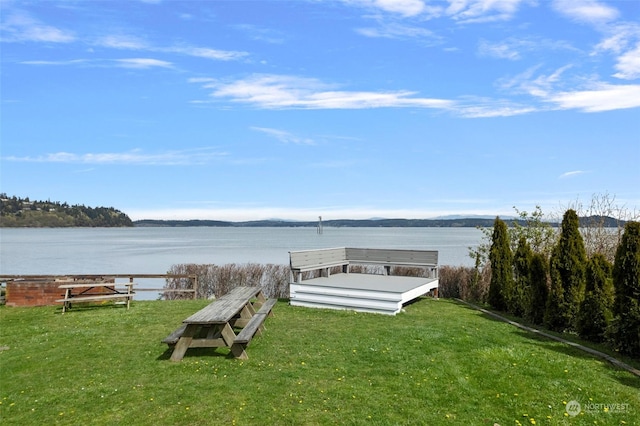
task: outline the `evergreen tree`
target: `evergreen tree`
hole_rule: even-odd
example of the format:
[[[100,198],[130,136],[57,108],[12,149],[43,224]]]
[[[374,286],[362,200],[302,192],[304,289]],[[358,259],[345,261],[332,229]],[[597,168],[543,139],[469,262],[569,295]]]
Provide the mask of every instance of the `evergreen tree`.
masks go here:
[[[545,312],[545,325],[549,328],[557,331],[574,330],[579,307],[584,297],[585,279],[586,253],[582,237],[579,230],[579,220],[575,211],[570,209],[565,212],[562,222],[560,235],[558,243],[553,249],[550,261],[550,272],[551,286],[547,304],[547,312]]]
[[[531,279],[530,272],[531,260],[533,253],[529,244],[524,236],[521,236],[513,259],[514,275],[514,280],[513,291],[508,301],[508,308],[509,312],[522,317],[530,304],[531,290]]]
[[[548,283],[547,258],[541,253],[534,253],[531,258],[530,270],[531,293],[529,306],[527,312],[527,318],[535,324],[541,324],[543,323],[548,294],[549,292]]]
[[[583,338],[591,341],[600,342],[604,340],[605,334],[612,318],[611,310],[613,306],[614,297],[612,279],[611,275],[612,271],[612,266],[606,259],[604,255],[596,253],[588,260],[586,271],[586,278],[585,297],[581,304],[577,319],[576,327],[579,335]]]
[[[488,302],[494,309],[501,310],[506,310],[507,306],[507,297],[512,293],[513,283],[512,258],[507,227],[504,221],[497,217],[494,222],[494,227],[492,237],[492,244],[490,248],[489,257],[491,268],[491,277],[489,289]]]
[[[622,352],[635,356],[640,357],[640,222],[628,222],[625,227],[621,242],[617,249],[613,270],[613,278],[615,290],[615,299],[613,311],[615,318],[611,328],[611,333],[617,348]]]

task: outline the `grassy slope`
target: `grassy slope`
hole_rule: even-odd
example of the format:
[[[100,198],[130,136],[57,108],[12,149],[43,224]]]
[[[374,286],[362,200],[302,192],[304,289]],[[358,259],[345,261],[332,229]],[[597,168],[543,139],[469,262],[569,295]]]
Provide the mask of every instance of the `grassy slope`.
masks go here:
[[[0,353],[0,421],[4,424],[142,424],[432,424],[490,425],[541,424],[640,424],[640,379],[565,345],[537,338],[452,301],[423,299],[395,317],[348,312],[294,308],[281,301],[274,309],[275,317],[267,319],[267,332],[254,340],[248,350],[249,360],[239,361],[227,357],[224,349],[190,349],[182,363],[169,362],[169,353],[160,341],[207,301],[135,302],[131,309],[104,307],[76,310],[60,316],[58,308],[1,308],[0,346],[10,346]],[[565,402],[573,400],[586,404],[628,404],[617,414],[593,408],[574,418],[565,415]]]

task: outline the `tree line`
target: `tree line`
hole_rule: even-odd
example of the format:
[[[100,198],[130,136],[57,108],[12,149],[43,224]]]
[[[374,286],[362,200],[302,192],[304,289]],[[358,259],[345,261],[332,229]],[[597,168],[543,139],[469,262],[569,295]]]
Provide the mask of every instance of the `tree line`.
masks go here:
[[[485,252],[475,254],[480,257],[486,254],[489,262],[485,265],[490,271],[490,278],[485,301],[496,310],[506,312],[558,332],[574,332],[584,339],[608,344],[619,351],[636,357],[640,356],[640,221],[627,221],[620,233],[610,232],[604,235],[617,242],[613,253],[607,250],[612,244],[598,244],[588,238],[594,235],[581,229],[577,211],[570,209],[564,213],[558,235],[536,220],[533,227],[525,229],[516,227],[511,229],[499,218],[495,219],[491,234],[490,244],[484,248]]]
[[[65,202],[31,200],[27,197],[22,198],[1,193],[0,198],[0,227],[129,227],[133,226],[132,220],[124,213],[111,207],[89,207],[82,205],[70,205]]]

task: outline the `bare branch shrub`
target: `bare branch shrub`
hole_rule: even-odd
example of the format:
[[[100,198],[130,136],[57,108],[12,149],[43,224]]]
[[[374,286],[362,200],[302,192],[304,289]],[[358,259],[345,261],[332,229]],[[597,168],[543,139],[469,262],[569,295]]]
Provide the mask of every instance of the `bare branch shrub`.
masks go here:
[[[456,266],[450,266],[446,265],[439,268],[439,296],[445,298],[459,298],[463,300],[484,303],[487,297],[490,279],[490,269],[488,265],[479,271],[474,267]]]
[[[589,205],[585,206],[578,200],[572,203],[572,207],[582,219],[580,230],[583,237],[588,259],[597,253],[602,254],[609,262],[613,263],[615,259],[615,252],[621,241],[625,223],[629,221],[637,221],[640,217],[640,212],[628,210],[625,206],[621,206],[616,203],[616,197],[607,193],[593,194]]]
[[[168,274],[191,274],[197,276],[198,281],[197,298],[219,297],[227,293],[234,288],[240,286],[262,286],[266,297],[285,298],[289,296],[289,267],[285,265],[247,263],[243,264],[208,265],[186,264],[173,265]],[[188,279],[167,279],[165,285],[166,289],[176,289],[191,288]],[[180,299],[193,297],[191,293],[167,292],[161,296],[165,299]]]

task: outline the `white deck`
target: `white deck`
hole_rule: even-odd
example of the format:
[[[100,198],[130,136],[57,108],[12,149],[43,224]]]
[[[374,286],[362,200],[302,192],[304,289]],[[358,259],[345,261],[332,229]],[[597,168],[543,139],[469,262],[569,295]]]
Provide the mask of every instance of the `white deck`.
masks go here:
[[[354,273],[341,273],[326,277],[316,278],[290,284],[290,297],[291,305],[298,306],[337,309],[344,309],[393,315],[401,311],[402,305],[421,296],[438,287],[438,278],[426,278],[378,275]]]

